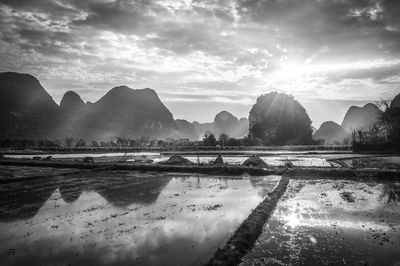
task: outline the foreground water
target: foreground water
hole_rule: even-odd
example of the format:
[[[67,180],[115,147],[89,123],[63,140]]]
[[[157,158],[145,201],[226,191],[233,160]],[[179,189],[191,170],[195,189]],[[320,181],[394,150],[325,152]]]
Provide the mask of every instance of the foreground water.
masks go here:
[[[363,182],[340,180],[316,180],[312,181],[300,180],[291,180],[288,189],[279,203],[270,220],[265,225],[262,233],[251,252],[246,255],[243,260],[243,265],[344,265],[400,265],[400,183],[391,182],[379,183],[371,181]]]
[[[54,179],[11,184],[0,187],[0,265],[186,265],[196,265],[206,262],[218,248],[222,246],[239,225],[279,182],[279,176],[258,177],[244,177],[240,179],[230,179],[197,175],[118,172],[101,172]]]

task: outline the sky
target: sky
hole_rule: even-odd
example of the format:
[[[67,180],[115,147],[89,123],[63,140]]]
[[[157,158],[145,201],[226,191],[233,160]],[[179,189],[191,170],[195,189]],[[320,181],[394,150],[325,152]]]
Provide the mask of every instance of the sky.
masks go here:
[[[0,0],[0,71],[12,71],[31,74],[37,77],[55,101],[59,102],[66,91],[72,90],[78,93],[84,101],[96,101],[112,88],[119,85],[126,85],[134,89],[153,88],[175,117],[191,121],[210,122],[219,111],[226,110],[238,117],[248,117],[249,111],[259,95],[273,91],[278,91],[292,94],[308,111],[314,126],[318,127],[324,121],[330,120],[340,123],[349,107],[391,98],[400,92],[400,0],[233,0],[229,1],[189,0],[139,0],[135,1],[121,0]]]

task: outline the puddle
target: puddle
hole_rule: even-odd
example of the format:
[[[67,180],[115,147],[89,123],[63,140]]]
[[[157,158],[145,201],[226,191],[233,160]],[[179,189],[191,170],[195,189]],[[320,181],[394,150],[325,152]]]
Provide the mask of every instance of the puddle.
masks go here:
[[[32,181],[0,187],[0,265],[167,265],[197,265],[208,261],[218,248],[222,247],[239,225],[279,182],[280,176],[256,177],[245,177],[241,179],[231,179],[189,174],[118,172],[100,172],[62,178],[55,178],[50,181]]]
[[[400,183],[393,183],[361,182],[337,180],[315,180],[311,181],[299,180],[291,180],[286,192],[278,204],[269,222],[265,225],[262,233],[252,250],[243,259],[242,265],[263,265],[267,264],[278,265],[341,265],[345,264],[356,265],[392,265],[400,263]]]

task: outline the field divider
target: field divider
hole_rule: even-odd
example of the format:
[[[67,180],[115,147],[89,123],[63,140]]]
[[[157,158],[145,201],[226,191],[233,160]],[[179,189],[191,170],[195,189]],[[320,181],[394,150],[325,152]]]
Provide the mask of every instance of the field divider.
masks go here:
[[[281,167],[273,167],[263,168],[229,164],[221,165],[171,165],[149,164],[136,164],[112,162],[95,162],[91,163],[56,160],[46,161],[38,160],[16,159],[0,159],[0,165],[26,166],[35,167],[70,168],[92,170],[112,170],[135,171],[170,172],[197,173],[213,175],[237,175],[248,174],[256,176],[267,175],[278,175],[289,174],[295,178],[321,178],[335,179],[339,178],[346,179],[373,178],[388,180],[400,180],[400,169],[396,169],[352,168],[342,167],[338,168],[320,167],[295,167],[291,168]]]
[[[265,224],[271,216],[279,200],[286,190],[290,179],[289,175],[283,175],[277,187],[257,206],[243,223],[238,228],[222,249],[218,249],[211,260],[205,265],[236,265],[240,264],[242,258],[246,253],[250,251],[256,241],[261,233]]]

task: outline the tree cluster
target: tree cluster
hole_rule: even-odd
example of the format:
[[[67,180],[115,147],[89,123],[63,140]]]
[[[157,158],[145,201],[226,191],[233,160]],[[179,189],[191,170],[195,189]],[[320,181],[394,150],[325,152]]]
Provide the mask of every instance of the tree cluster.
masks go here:
[[[293,96],[282,93],[272,92],[258,97],[256,104],[254,104],[250,112],[249,123],[249,131],[251,139],[260,139],[263,145],[306,145],[312,143],[312,136],[311,121],[305,109],[295,100]]]

